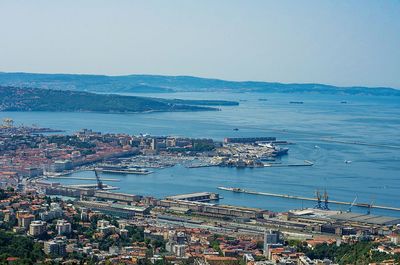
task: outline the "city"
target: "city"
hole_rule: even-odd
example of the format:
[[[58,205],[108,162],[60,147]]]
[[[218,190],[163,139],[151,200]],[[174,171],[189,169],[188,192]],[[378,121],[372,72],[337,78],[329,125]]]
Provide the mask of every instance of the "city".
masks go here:
[[[347,0],[278,0],[145,0],[57,0],[20,1],[0,0],[0,265],[340,265],[400,265],[400,0]]]
[[[1,211],[1,228],[19,235],[26,235],[33,243],[39,256],[8,257],[6,261],[35,258],[59,260],[66,264],[84,260],[89,263],[160,264],[333,264],[331,253],[318,251],[322,248],[340,249],[368,245],[370,256],[390,264],[400,257],[400,218],[370,214],[371,205],[366,205],[366,213],[352,213],[353,201],[347,211],[330,210],[327,194],[317,195],[314,208],[295,209],[285,212],[275,212],[264,209],[219,204],[219,193],[204,191],[158,198],[112,191],[118,188],[106,184],[100,173],[109,171],[121,174],[152,174],[149,169],[171,167],[182,163],[190,167],[229,166],[268,166],[262,163],[274,163],[279,155],[287,155],[288,149],[276,146],[291,144],[285,141],[277,141],[275,137],[227,138],[222,142],[216,142],[210,139],[199,139],[164,137],[154,137],[147,135],[132,136],[124,134],[103,134],[86,129],[72,135],[58,134],[56,130],[47,129],[45,133],[39,133],[33,128],[15,126],[7,118],[1,128],[1,186],[2,190]],[[93,170],[97,184],[63,185],[56,181],[61,178],[72,178],[70,174],[77,170]],[[245,192],[238,188],[231,188],[231,192]]]

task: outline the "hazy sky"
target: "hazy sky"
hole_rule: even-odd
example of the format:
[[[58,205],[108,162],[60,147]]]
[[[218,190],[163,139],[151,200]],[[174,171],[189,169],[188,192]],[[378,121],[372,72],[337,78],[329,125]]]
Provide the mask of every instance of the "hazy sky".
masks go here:
[[[87,1],[59,0],[37,1],[0,0],[0,71],[12,72],[16,71],[56,73],[87,73],[117,75],[138,73],[145,74],[189,75],[236,80],[254,80],[288,82],[316,82],[343,85],[392,86],[400,88],[400,1],[369,0],[351,1],[303,1],[209,0],[118,1]]]

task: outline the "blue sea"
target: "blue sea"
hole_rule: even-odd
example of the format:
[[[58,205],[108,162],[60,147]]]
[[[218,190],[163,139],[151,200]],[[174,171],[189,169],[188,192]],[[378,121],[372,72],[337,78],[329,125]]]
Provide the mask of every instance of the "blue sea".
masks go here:
[[[226,137],[270,136],[296,143],[290,147],[288,156],[282,158],[282,163],[297,163],[307,160],[315,162],[313,167],[277,167],[245,169],[227,168],[186,168],[180,165],[170,168],[157,170],[152,174],[143,176],[127,175],[103,174],[104,178],[118,178],[121,182],[110,182],[111,185],[119,186],[121,192],[154,196],[158,198],[176,194],[201,191],[218,192],[223,198],[219,203],[261,208],[276,211],[285,211],[290,209],[315,206],[311,202],[235,193],[217,190],[218,186],[239,187],[257,191],[313,197],[316,190],[327,191],[330,199],[351,202],[357,197],[357,202],[396,207],[400,207],[400,98],[342,95],[255,93],[194,93],[145,94],[145,96],[187,99],[215,99],[240,101],[240,106],[221,107],[221,111],[213,112],[174,112],[135,114],[67,113],[35,112],[0,112],[0,118],[9,117],[13,118],[17,124],[35,125],[65,130],[68,134],[86,127],[97,131],[134,134],[145,133],[153,135],[167,135],[209,138],[222,141]],[[373,214],[400,216],[400,212],[372,209]],[[331,205],[332,209],[348,210],[348,206]],[[62,183],[87,183],[89,181],[63,180]],[[92,176],[94,172],[79,172],[76,176]],[[366,209],[354,207],[353,211],[366,212]],[[290,104],[289,101],[303,101],[305,104]],[[369,145],[351,144],[358,141]],[[330,142],[332,141],[343,141],[348,143]]]

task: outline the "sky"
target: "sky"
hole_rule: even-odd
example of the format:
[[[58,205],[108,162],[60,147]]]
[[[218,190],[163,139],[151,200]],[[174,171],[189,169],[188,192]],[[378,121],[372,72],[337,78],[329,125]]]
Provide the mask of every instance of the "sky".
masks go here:
[[[339,0],[322,1],[217,0],[165,0],[155,1],[115,0],[111,1],[101,0],[38,0],[32,1],[0,0],[0,72],[78,73],[116,75],[135,74],[189,75],[234,80],[252,80],[291,83],[323,83],[344,86],[352,85],[400,87],[400,1]]]

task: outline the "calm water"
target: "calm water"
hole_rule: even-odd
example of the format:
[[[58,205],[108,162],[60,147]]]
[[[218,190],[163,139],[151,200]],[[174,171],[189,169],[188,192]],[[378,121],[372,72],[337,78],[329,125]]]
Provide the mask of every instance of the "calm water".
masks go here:
[[[316,162],[313,167],[245,169],[223,168],[208,168],[188,169],[181,166],[159,170],[150,175],[145,176],[102,174],[108,178],[117,178],[122,181],[109,183],[120,187],[122,192],[153,196],[161,198],[167,195],[199,191],[210,191],[219,192],[223,197],[221,203],[263,208],[278,211],[310,206],[314,203],[219,191],[216,186],[235,186],[259,191],[280,193],[312,197],[316,189],[327,190],[331,199],[352,202],[357,195],[360,202],[400,207],[400,101],[394,98],[355,96],[347,96],[307,95],[211,93],[178,93],[176,94],[152,94],[147,96],[178,98],[240,100],[240,107],[224,107],[218,112],[206,112],[127,114],[63,113],[31,112],[9,113],[0,113],[0,118],[11,117],[18,123],[31,124],[65,130],[69,133],[84,128],[89,128],[104,132],[120,132],[132,134],[147,133],[154,135],[174,135],[194,137],[207,137],[221,140],[225,137],[238,136],[275,136],[279,139],[295,142],[290,148],[289,154],[282,162],[295,162],[310,160]],[[322,141],[321,137],[345,141],[357,141],[381,145],[395,146],[396,148],[335,143]],[[400,212],[392,212],[373,209],[372,213],[400,216]],[[86,183],[89,181],[65,180],[64,183]],[[93,172],[80,172],[78,176],[92,176]],[[347,206],[332,206],[331,208],[347,210]],[[288,103],[290,101],[305,101],[302,105]],[[365,213],[366,209],[353,209]],[[352,160],[350,164],[343,163],[346,160]],[[269,101],[258,101],[265,97]],[[344,99],[348,104],[340,104]],[[232,130],[239,127],[239,131]]]

